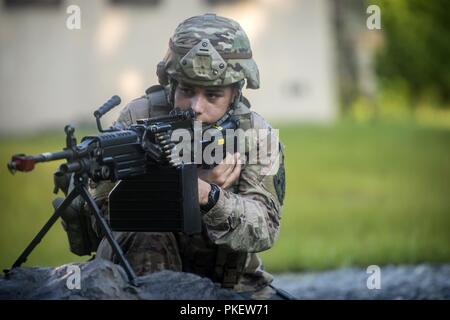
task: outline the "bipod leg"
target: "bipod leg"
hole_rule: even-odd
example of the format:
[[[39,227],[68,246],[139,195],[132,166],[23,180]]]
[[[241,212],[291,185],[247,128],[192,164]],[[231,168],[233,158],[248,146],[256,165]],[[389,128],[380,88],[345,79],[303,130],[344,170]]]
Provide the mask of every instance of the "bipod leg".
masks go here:
[[[125,257],[120,247],[114,237],[111,230],[102,215],[100,210],[85,186],[81,184],[75,188],[78,188],[80,193],[89,206],[93,212],[98,223],[102,231],[106,237],[112,248],[114,252],[119,259],[120,263],[124,269],[128,277],[129,282],[134,286],[138,286],[138,279],[128,261]]]
[[[4,272],[7,275],[10,270],[20,266],[25,263],[28,257],[37,245],[38,245],[49,230],[61,215],[61,211],[62,213],[80,193],[74,189],[68,195],[61,204],[54,212],[53,214],[42,228],[17,259],[12,266],[11,269],[5,269]]]

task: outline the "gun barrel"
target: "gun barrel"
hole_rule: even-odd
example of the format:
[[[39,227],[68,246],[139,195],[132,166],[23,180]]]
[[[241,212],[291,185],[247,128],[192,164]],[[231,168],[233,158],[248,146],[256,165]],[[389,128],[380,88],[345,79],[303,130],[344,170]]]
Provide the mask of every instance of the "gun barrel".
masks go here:
[[[62,150],[64,151],[50,152],[44,153],[36,155],[32,155],[18,154],[14,155],[11,160],[7,165],[8,169],[11,173],[15,173],[16,171],[27,172],[32,171],[34,168],[36,163],[43,162],[47,162],[57,160],[66,159],[70,159],[73,153],[72,150]]]

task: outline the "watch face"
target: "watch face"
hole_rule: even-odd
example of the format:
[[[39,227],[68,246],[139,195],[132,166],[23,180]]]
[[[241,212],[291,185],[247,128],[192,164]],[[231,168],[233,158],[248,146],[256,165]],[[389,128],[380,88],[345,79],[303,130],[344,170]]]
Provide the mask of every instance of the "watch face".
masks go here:
[[[210,195],[214,204],[218,201],[220,193],[220,188],[216,185],[212,185],[212,189],[211,190]]]

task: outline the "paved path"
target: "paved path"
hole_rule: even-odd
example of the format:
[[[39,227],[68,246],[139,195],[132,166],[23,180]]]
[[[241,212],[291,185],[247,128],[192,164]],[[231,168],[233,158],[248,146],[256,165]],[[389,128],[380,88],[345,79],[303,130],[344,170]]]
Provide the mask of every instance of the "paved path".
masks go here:
[[[298,274],[279,274],[275,276],[274,285],[285,290],[300,299],[450,299],[450,264],[435,265],[425,264],[415,265],[385,266],[380,268],[381,275],[380,280],[381,288],[369,290],[367,286],[368,277],[372,275],[367,273],[365,268],[345,268],[321,272],[310,272]]]

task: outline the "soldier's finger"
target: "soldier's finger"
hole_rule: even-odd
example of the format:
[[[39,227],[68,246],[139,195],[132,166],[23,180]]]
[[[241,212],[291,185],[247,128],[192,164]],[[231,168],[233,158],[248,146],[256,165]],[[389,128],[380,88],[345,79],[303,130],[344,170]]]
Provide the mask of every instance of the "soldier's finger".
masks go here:
[[[241,164],[241,156],[239,152],[238,152],[234,154],[235,160],[235,162]]]
[[[227,154],[223,161],[222,162],[226,165],[230,165],[234,167],[235,161],[236,163],[235,158],[236,157],[232,154],[227,152]]]
[[[227,153],[226,157],[213,169],[212,170],[212,174],[217,177],[221,176],[225,174],[228,174],[229,171],[233,169],[235,164],[233,155],[232,155],[229,153]]]
[[[226,181],[228,177],[231,173],[234,167],[233,167],[229,165],[224,165],[222,169],[224,169],[219,173],[215,173],[214,176],[214,180],[217,181],[221,186],[225,180]]]
[[[234,153],[236,154],[229,154],[229,159],[228,157],[227,162],[226,167],[227,165],[226,173],[229,174],[230,174],[233,169],[234,171],[234,169],[240,158],[238,157],[240,157],[239,153]]]
[[[225,188],[226,188],[232,185],[233,184],[239,179],[241,171],[241,165],[242,164],[238,163],[236,165],[225,181],[222,187]]]

